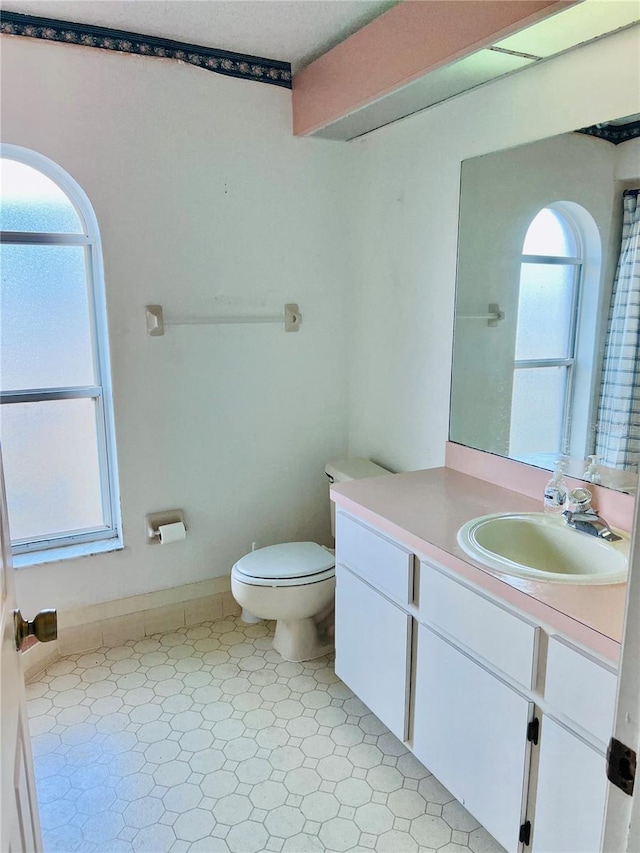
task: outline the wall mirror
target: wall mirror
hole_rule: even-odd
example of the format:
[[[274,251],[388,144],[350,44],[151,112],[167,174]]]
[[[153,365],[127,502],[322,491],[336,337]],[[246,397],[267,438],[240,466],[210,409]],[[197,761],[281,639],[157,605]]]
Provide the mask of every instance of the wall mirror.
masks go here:
[[[637,488],[640,441],[640,239],[630,246],[629,228],[640,229],[640,116],[632,116],[465,161],[462,166],[456,304],[450,422],[450,441],[551,470],[556,460],[563,458],[569,475],[635,494]],[[596,455],[595,468],[588,457]]]

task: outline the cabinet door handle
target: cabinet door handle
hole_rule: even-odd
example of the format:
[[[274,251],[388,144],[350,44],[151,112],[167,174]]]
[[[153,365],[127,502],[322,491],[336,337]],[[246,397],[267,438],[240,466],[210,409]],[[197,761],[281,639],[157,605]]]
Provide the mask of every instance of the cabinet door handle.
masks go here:
[[[531,837],[531,823],[528,819],[526,822],[521,825],[519,833],[519,841],[526,846],[530,845]]]

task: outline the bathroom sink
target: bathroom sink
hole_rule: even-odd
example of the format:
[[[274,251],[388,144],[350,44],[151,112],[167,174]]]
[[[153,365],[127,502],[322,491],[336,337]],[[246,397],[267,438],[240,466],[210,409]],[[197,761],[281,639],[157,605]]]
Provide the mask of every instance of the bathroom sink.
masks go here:
[[[617,531],[622,537],[620,541],[612,543],[569,527],[562,516],[543,513],[502,513],[482,516],[471,520],[458,531],[457,540],[462,550],[476,561],[490,568],[513,576],[559,583],[584,584],[613,584],[627,581],[629,539],[627,535]]]

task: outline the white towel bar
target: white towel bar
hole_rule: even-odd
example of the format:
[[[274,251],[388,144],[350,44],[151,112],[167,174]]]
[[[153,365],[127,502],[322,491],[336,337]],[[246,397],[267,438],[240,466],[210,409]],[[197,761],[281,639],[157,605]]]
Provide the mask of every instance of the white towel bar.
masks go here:
[[[193,318],[176,318],[164,319],[162,305],[146,305],[146,325],[148,336],[163,336],[165,326],[197,325],[228,324],[249,324],[284,323],[286,332],[295,332],[299,330],[302,319],[298,305],[294,303],[284,305],[284,314],[277,316],[224,316]]]

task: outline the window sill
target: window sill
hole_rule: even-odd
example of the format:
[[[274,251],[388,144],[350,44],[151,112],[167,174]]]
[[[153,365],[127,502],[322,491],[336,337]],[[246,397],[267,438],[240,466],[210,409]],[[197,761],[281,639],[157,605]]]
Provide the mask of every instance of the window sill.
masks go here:
[[[124,549],[124,545],[120,537],[112,539],[62,546],[39,551],[17,554],[13,556],[12,561],[15,569],[37,565],[42,565],[62,561],[101,554]]]

